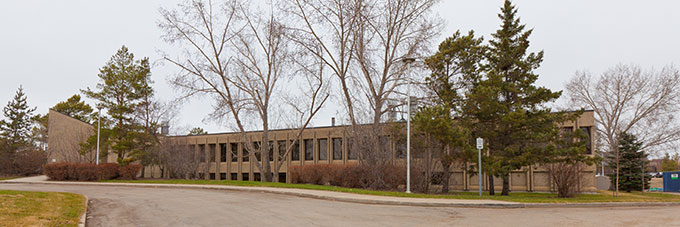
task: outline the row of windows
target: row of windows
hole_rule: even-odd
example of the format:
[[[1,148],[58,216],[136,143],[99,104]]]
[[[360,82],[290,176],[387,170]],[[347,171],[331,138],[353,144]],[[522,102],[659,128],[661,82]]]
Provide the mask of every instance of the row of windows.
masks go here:
[[[329,160],[330,157],[333,160],[343,160],[344,156],[342,149],[342,138],[332,138],[330,149],[333,153],[329,153],[329,141],[325,138],[317,139],[318,156],[318,160]],[[314,139],[303,139],[304,148],[304,152],[299,152],[301,151],[299,142],[294,143],[291,152],[291,161],[300,161],[301,158],[307,161],[314,160]],[[237,162],[239,158],[239,144],[237,143],[229,143],[227,147],[226,143],[220,143],[220,162],[227,162],[228,155],[227,152],[229,150],[231,158],[230,162]],[[268,145],[271,156],[269,157],[269,161],[274,161],[274,156],[278,156],[279,160],[284,160],[287,147],[286,141],[277,141],[278,151],[278,155],[274,154],[274,141],[269,141]],[[249,162],[249,151],[245,145],[241,142],[240,146],[243,148],[240,156],[242,162]],[[216,156],[216,144],[209,144],[209,162],[215,162]],[[206,151],[205,144],[198,144],[198,150],[201,162],[206,162]],[[354,160],[358,159],[357,152],[353,152],[348,148],[348,160]],[[261,144],[259,141],[252,144],[254,149],[259,150]],[[261,155],[259,152],[255,154],[257,160],[261,160]],[[189,149],[194,149],[192,145]],[[398,155],[399,157],[404,155]]]

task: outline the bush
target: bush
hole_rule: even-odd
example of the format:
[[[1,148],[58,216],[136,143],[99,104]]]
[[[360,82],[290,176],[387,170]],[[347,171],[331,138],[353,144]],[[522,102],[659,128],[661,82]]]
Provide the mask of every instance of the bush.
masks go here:
[[[326,185],[356,188],[367,188],[370,182],[367,176],[368,168],[362,165],[323,164],[312,165],[294,166],[290,169],[292,183]],[[402,166],[390,164],[381,169],[380,171],[385,187],[380,189],[395,190],[401,185],[405,185],[405,171]]]
[[[26,150],[9,153],[4,153],[0,148],[0,175],[15,176],[27,176],[37,174],[41,172],[41,166],[45,163],[46,159],[45,153],[41,151],[31,150]]]
[[[129,164],[127,165],[118,167],[119,179],[126,180],[134,180],[139,173],[142,168],[142,165],[138,164]]]
[[[135,177],[139,172],[141,170],[142,166],[138,164],[131,164],[124,166],[120,166],[114,163],[105,163],[98,165],[87,163],[50,163],[43,166],[43,172],[49,179],[58,181],[69,180],[85,181],[106,180],[115,179],[119,177],[119,179],[135,179]]]
[[[98,166],[97,176],[98,180],[109,180],[114,179],[118,177],[118,165],[114,163],[103,163]]]

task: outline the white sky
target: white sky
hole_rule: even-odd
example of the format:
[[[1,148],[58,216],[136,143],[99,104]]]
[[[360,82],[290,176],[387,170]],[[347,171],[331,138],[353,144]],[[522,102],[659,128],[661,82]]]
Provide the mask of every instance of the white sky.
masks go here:
[[[171,52],[160,38],[161,34],[155,23],[159,20],[158,7],[173,7],[178,0],[112,1],[73,0],[69,1],[3,0],[0,5],[0,106],[4,106],[13,96],[18,86],[22,84],[28,96],[29,105],[38,107],[38,113],[46,113],[48,108],[87,87],[94,87],[98,81],[97,72],[121,46],[125,45],[138,57],[148,57],[157,64],[152,69],[154,84],[158,97],[169,100],[177,96],[165,80],[178,70],[160,60],[159,50]],[[545,50],[544,64],[538,71],[540,75],[538,84],[556,90],[561,90],[565,82],[578,70],[588,70],[597,74],[619,63],[634,63],[646,68],[659,68],[669,64],[680,64],[680,14],[676,12],[680,5],[680,1],[663,0],[647,1],[609,0],[588,1],[584,0],[559,1],[515,0],[522,22],[535,29],[531,39],[532,51]],[[447,24],[441,36],[436,39],[437,44],[458,29],[465,31],[473,29],[488,40],[491,33],[501,25],[496,15],[502,5],[502,0],[486,1],[448,0],[437,7],[437,11]],[[177,125],[181,126],[201,127],[212,133],[226,131],[230,127],[202,121],[211,110],[211,101],[196,99],[183,106]],[[328,110],[318,116],[315,122],[316,126],[329,125],[334,111]]]

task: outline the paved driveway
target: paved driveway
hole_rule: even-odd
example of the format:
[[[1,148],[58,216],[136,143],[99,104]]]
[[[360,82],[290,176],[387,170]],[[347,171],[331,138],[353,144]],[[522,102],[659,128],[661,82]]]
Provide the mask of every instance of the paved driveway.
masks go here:
[[[405,206],[371,205],[329,201],[274,194],[216,190],[142,188],[104,186],[49,185],[27,184],[0,184],[0,189],[42,191],[56,191],[80,193],[88,196],[91,202],[88,216],[88,226],[599,226],[680,226],[680,218],[677,214],[678,207],[586,208],[530,208],[508,209],[449,208],[415,207]]]

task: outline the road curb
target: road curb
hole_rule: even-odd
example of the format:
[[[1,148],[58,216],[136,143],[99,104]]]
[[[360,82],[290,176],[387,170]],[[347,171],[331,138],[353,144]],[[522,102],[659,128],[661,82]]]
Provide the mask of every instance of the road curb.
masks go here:
[[[19,182],[15,181],[11,182],[4,181],[0,181],[0,183],[11,184],[41,184],[64,185],[93,186],[113,186],[126,187],[159,188],[192,189],[218,190],[235,191],[277,194],[325,200],[375,205],[392,205],[409,206],[432,207],[448,207],[471,208],[567,208],[618,207],[655,207],[680,206],[680,202],[620,202],[598,203],[439,203],[427,202],[397,201],[366,199],[361,199],[319,195],[313,193],[269,190],[265,187],[228,186],[218,185],[202,185],[180,184],[163,184],[141,183],[112,183],[92,182],[88,183],[82,182],[56,182],[52,181],[38,182]],[[300,191],[306,189],[296,189]]]
[[[89,199],[86,195],[82,195],[85,197],[85,208],[82,215],[81,214],[80,220],[78,224],[79,227],[85,227],[87,222],[87,216],[89,204]]]

